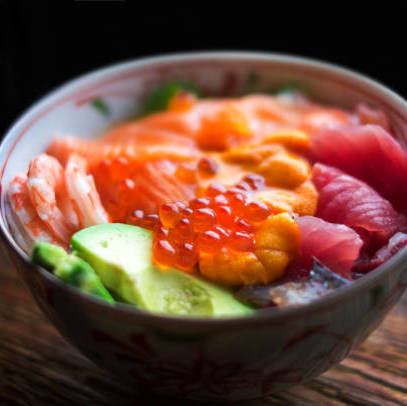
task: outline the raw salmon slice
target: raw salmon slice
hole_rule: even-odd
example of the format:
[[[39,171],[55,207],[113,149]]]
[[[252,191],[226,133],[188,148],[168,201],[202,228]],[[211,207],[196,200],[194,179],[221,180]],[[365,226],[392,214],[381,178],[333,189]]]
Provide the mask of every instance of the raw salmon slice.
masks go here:
[[[180,161],[190,160],[191,158],[199,156],[198,150],[186,140],[184,141],[173,139],[164,140],[164,135],[155,133],[150,135],[146,134],[134,137],[134,139],[121,142],[104,141],[103,138],[97,141],[86,140],[76,137],[66,136],[54,138],[46,152],[59,160],[63,165],[67,162],[70,155],[75,154],[82,156],[88,163],[89,167],[93,167],[107,159],[114,159],[120,157],[124,157],[132,159],[136,158],[144,160],[169,159]]]
[[[92,172],[104,206],[114,222],[125,221],[136,210],[142,210],[148,213],[157,213],[159,208],[162,204],[180,200],[188,200],[194,196],[194,186],[182,182],[175,176],[176,164],[168,160],[144,161],[126,159],[122,157],[112,160],[103,161],[95,167]]]

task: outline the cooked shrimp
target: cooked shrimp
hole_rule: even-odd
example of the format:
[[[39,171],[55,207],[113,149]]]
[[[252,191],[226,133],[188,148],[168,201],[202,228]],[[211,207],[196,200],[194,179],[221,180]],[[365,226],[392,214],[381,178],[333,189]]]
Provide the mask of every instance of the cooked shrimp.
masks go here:
[[[66,192],[63,168],[55,158],[45,154],[41,154],[33,159],[30,163],[29,167],[27,184],[29,197],[40,219],[48,225],[54,235],[62,241],[69,241],[71,234],[78,226],[76,214]]]
[[[31,246],[34,241],[40,240],[62,245],[62,241],[57,240],[44,222],[39,218],[30,198],[27,185],[27,175],[17,175],[11,182],[8,191],[8,198],[12,212],[14,216],[13,220],[17,220],[16,228],[15,232],[19,234],[15,237],[24,245]]]
[[[87,174],[87,164],[86,160],[78,155],[71,155],[68,160],[65,172],[65,178],[67,190],[70,198],[75,208],[77,214],[79,218],[80,227],[86,227],[102,223],[109,222],[109,218],[101,202],[99,194],[96,188],[93,176]]]

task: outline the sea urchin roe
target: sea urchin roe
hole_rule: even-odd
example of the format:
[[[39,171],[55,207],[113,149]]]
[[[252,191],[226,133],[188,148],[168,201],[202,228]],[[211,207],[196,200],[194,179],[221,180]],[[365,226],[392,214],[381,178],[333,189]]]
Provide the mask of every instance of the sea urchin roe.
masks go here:
[[[262,143],[267,144],[281,144],[288,148],[299,149],[308,149],[310,146],[310,140],[308,134],[304,131],[293,129],[289,130],[280,130],[272,133],[268,135],[263,138]]]
[[[296,188],[292,189],[276,188],[278,187],[267,188],[257,191],[253,194],[253,198],[261,201],[267,204],[274,213],[286,212],[295,213],[299,215],[313,215],[316,213],[318,200],[318,193],[315,187],[311,181],[307,180]]]
[[[230,149],[223,153],[221,156],[224,161],[230,164],[241,166],[244,171],[250,170],[251,173],[245,176],[235,187],[247,191],[264,187],[264,185],[257,176],[261,175],[267,186],[281,187],[289,189],[295,188],[305,181],[310,175],[310,166],[306,159],[297,154],[292,152],[282,145],[278,144],[256,144],[252,145],[245,145]]]
[[[265,159],[276,154],[284,151],[285,150],[283,146],[278,144],[255,144],[251,145],[243,144],[243,145],[228,149],[221,154],[222,159],[227,163],[243,165],[248,167],[255,166],[259,164]]]
[[[236,251],[230,248],[226,247],[214,253],[210,253],[200,252],[199,257],[199,269],[201,274],[206,278],[214,282],[227,286],[237,286],[255,284],[261,283],[265,284],[269,282],[267,271],[253,252],[248,252]]]
[[[310,166],[306,160],[296,155],[289,153],[280,153],[269,157],[257,167],[258,172],[264,176],[268,185],[283,187],[291,189],[296,187],[303,183],[310,175]]]
[[[281,278],[287,266],[297,253],[299,248],[299,228],[289,214],[283,213],[269,217],[260,224],[252,237],[249,233],[237,231],[230,236],[227,247],[211,253],[199,252],[199,270],[204,277],[218,283],[229,286],[238,286],[250,284],[265,284]]]
[[[254,235],[256,248],[254,252],[269,273],[269,282],[278,279],[283,275],[286,268],[289,263],[295,256],[298,253],[300,241],[300,231],[298,226],[292,217],[287,213],[282,213],[269,217],[259,226]]]
[[[200,130],[198,131],[197,138],[197,142],[200,148],[208,150],[222,151],[238,143],[251,137],[251,131],[248,119],[241,111],[232,105],[230,104],[210,115],[202,117]]]

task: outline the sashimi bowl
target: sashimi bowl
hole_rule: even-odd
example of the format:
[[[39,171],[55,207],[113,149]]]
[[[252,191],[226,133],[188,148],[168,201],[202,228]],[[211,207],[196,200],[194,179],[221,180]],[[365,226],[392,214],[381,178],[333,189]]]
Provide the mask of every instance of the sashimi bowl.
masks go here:
[[[236,400],[262,397],[314,378],[342,360],[376,328],[403,293],[407,285],[407,251],[403,250],[378,268],[346,287],[308,304],[266,309],[242,317],[198,318],[153,314],[125,304],[109,305],[64,284],[43,268],[33,265],[16,233],[7,221],[6,187],[13,175],[25,169],[30,159],[44,150],[56,133],[71,134],[81,137],[95,137],[117,122],[134,117],[144,97],[159,84],[174,80],[187,80],[204,89],[206,94],[231,96],[263,91],[292,83],[299,83],[315,98],[329,104],[350,108],[361,102],[376,106],[386,113],[391,123],[393,134],[403,143],[407,138],[407,104],[400,96],[376,82],[361,75],[336,66],[304,58],[273,54],[241,52],[204,52],[147,58],[114,65],[82,76],[62,86],[40,100],[21,116],[5,135],[0,148],[1,188],[1,212],[0,223],[4,244],[16,267],[24,278],[39,306],[63,336],[94,363],[126,382],[162,395],[187,399],[216,400]]]

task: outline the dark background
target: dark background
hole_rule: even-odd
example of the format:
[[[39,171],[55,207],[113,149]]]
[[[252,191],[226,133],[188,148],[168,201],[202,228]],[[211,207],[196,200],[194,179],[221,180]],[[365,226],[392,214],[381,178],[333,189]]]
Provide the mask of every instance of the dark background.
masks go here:
[[[141,56],[189,50],[230,49],[265,50],[310,56],[341,64],[363,72],[379,80],[406,96],[407,92],[407,61],[406,57],[407,7],[400,2],[381,2],[376,6],[368,2],[358,11],[352,3],[327,1],[321,4],[309,2],[299,8],[300,2],[227,2],[228,7],[221,8],[221,2],[188,1],[185,6],[175,2],[166,2],[164,6],[158,2],[136,0],[116,1],[99,0],[65,1],[57,0],[50,2],[37,1],[0,0],[0,132],[4,131],[22,110],[39,97],[61,83],[79,74],[110,63]]]

